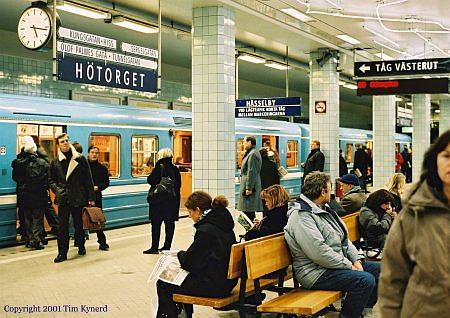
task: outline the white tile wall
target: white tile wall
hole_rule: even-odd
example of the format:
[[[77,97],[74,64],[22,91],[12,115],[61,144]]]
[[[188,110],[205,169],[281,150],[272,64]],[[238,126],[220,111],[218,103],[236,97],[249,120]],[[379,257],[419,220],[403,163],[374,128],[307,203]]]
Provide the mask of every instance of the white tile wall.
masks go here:
[[[423,157],[430,144],[430,116],[431,108],[430,95],[426,94],[412,95],[413,124],[412,153],[413,156],[412,161],[413,165],[412,174],[412,181],[415,182],[419,181]]]
[[[441,134],[450,129],[450,100],[441,100],[440,103],[439,130],[439,134]]]
[[[235,16],[233,11],[225,7],[204,7],[193,9],[193,35],[192,50],[193,54],[192,63],[193,127],[193,190],[205,190],[213,196],[224,194],[230,200],[230,207],[234,207],[235,180],[234,176],[235,168],[235,145],[234,141],[235,127],[234,115],[235,87]]]
[[[336,72],[336,63],[332,58],[321,68],[315,60],[323,55],[319,52],[311,52],[310,77],[309,112],[311,135],[311,140],[315,139],[320,141],[321,145],[321,150],[325,156],[325,162],[324,171],[330,173],[333,181],[338,177],[339,169],[339,84],[339,73]],[[327,110],[325,114],[316,114],[314,110],[315,101],[326,101],[327,105]]]
[[[390,176],[395,172],[395,131],[396,119],[395,96],[390,95],[388,96],[373,96],[373,165],[374,170],[373,174],[373,184],[375,190],[383,187],[387,184]]]

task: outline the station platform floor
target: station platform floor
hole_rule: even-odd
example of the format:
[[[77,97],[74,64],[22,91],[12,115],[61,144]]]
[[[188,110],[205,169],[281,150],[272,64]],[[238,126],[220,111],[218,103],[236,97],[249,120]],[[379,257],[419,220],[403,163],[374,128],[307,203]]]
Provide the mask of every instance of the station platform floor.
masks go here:
[[[99,251],[95,233],[90,233],[90,239],[86,243],[87,254],[79,257],[72,241],[67,261],[55,265],[53,260],[57,253],[56,239],[51,240],[44,250],[32,251],[23,245],[0,249],[0,317],[118,317],[122,318],[141,317],[151,318],[156,316],[156,282],[147,282],[148,277],[158,259],[158,255],[146,255],[141,252],[150,246],[150,225],[147,224],[105,231],[110,247],[109,251]],[[182,218],[176,225],[173,249],[186,249],[192,241],[193,230],[191,218]],[[240,317],[236,311],[221,312],[208,307],[194,306],[194,318],[220,317],[235,318]],[[83,305],[100,307],[108,311],[92,313],[82,312]],[[24,307],[37,312],[29,313],[16,313],[8,312],[14,307]],[[325,318],[337,318],[339,313],[327,313]],[[51,306],[56,312],[44,312],[44,306]],[[370,317],[377,318],[376,308]],[[275,317],[275,315],[265,315],[262,317]],[[268,299],[272,293],[268,292]]]

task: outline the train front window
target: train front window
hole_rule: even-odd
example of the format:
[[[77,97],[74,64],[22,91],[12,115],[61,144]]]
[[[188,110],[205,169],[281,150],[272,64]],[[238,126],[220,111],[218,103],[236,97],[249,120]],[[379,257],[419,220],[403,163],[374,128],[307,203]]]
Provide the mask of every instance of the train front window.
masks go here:
[[[45,151],[49,158],[51,160],[56,157],[58,148],[56,142],[55,137],[66,131],[66,127],[64,126],[43,125],[37,124],[17,124],[17,153],[19,153],[23,146],[23,136],[29,136],[33,137],[34,141]]]
[[[89,146],[93,145],[99,148],[99,157],[98,161],[107,167],[109,172],[109,176],[115,178],[119,177],[120,171],[119,172],[120,162],[120,151],[119,146],[120,142],[119,136],[115,135],[109,135],[91,134],[89,138]]]
[[[131,173],[133,177],[137,177],[146,176],[150,174],[155,165],[157,160],[156,158],[158,150],[158,142],[157,137],[153,136],[132,136],[132,154]]]
[[[288,168],[294,168],[298,167],[298,143],[299,142],[290,140],[290,141],[287,142],[287,147],[286,164]]]
[[[352,143],[348,143],[346,144],[345,155],[345,159],[347,163],[353,163],[354,159],[354,145]]]

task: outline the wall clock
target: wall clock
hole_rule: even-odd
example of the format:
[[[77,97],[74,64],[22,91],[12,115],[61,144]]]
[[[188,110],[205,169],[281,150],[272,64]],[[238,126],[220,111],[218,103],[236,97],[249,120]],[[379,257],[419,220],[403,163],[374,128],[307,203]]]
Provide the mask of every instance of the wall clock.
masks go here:
[[[25,48],[32,50],[39,50],[46,46],[52,35],[52,16],[50,11],[44,2],[34,2],[33,5],[25,10],[20,17],[18,24],[18,36],[21,43]]]

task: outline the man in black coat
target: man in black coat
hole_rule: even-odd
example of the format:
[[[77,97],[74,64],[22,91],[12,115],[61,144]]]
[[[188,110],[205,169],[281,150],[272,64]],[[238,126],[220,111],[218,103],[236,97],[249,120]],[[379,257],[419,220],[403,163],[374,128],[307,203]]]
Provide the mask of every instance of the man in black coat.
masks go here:
[[[88,160],[92,176],[94,186],[95,196],[95,203],[97,207],[103,208],[102,203],[102,191],[109,187],[109,173],[107,168],[98,161],[99,148],[95,146],[91,145],[88,149]],[[105,251],[109,249],[109,246],[106,242],[106,237],[103,230],[96,231],[99,245],[99,249]]]
[[[321,152],[320,147],[320,141],[314,139],[311,143],[311,151],[309,154],[305,163],[302,163],[302,167],[304,168],[303,179],[304,181],[308,174],[312,172],[317,171],[323,172],[324,168],[325,158],[324,154]]]
[[[67,255],[69,247],[69,234],[68,230],[69,224],[69,215],[71,214],[74,222],[75,230],[75,237],[78,247],[78,255],[86,255],[84,232],[82,222],[82,208],[88,205],[95,205],[95,195],[93,183],[88,163],[85,157],[78,153],[70,143],[68,135],[64,133],[56,137],[56,141],[59,148],[57,157],[50,164],[49,182],[51,190],[55,193],[56,197],[55,203],[59,206],[58,210],[60,219],[58,238],[58,255],[53,261],[57,263],[67,260]]]
[[[174,183],[175,196],[176,197],[156,204],[149,204],[149,214],[151,223],[152,241],[151,248],[142,252],[145,254],[158,254],[158,250],[170,250],[175,229],[175,221],[177,221],[179,217],[180,196],[181,182],[181,175],[177,167],[172,162],[172,151],[168,148],[163,148],[158,153],[159,160],[156,162],[155,167],[147,178],[147,182],[154,188],[160,183],[162,176],[167,176],[171,178]],[[159,248],[161,226],[164,221],[166,237],[162,248]]]
[[[346,161],[342,155],[342,151],[343,150],[339,149],[339,177],[341,177],[346,174],[348,174],[347,162]]]
[[[37,149],[36,145],[31,137],[25,136],[23,139],[25,144],[22,150],[20,158],[14,160],[12,164],[13,172],[13,178],[17,183],[17,199],[24,214],[27,233],[27,246],[36,249],[41,249],[45,248],[41,244],[44,212],[47,206],[48,188],[48,170],[49,166],[48,162],[41,158],[36,153]]]
[[[361,188],[365,191],[367,190],[366,185],[366,181],[369,162],[368,156],[364,150],[362,149],[362,145],[358,143],[356,144],[355,145],[356,149],[354,156],[354,164],[353,168],[355,172],[359,179],[359,181]],[[355,170],[359,169],[359,173]]]

